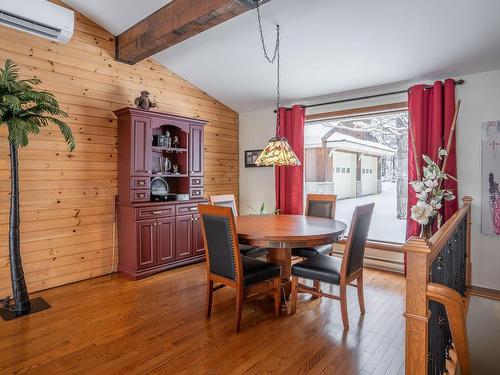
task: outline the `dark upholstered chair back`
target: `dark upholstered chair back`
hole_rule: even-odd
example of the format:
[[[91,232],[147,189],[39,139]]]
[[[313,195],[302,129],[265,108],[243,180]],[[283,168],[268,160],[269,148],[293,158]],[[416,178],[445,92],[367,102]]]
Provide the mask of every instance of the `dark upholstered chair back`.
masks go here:
[[[308,194],[307,198],[306,209],[306,216],[310,216],[328,218],[335,219],[336,199],[336,195],[309,194]]]
[[[238,214],[236,206],[236,202],[235,198],[233,194],[230,194],[226,195],[220,195],[210,196],[210,202],[212,205],[226,207],[230,207],[234,216],[238,216]]]
[[[224,207],[205,205],[199,205],[199,210],[202,221],[202,231],[209,272],[231,280],[236,281],[241,275],[241,265],[239,255],[238,240],[236,232],[232,210],[230,207]]]
[[[363,267],[363,263],[366,243],[371,220],[374,207],[374,203],[361,206],[357,206],[354,212],[348,237],[345,248],[342,267],[344,272],[342,272],[346,277],[359,270]]]

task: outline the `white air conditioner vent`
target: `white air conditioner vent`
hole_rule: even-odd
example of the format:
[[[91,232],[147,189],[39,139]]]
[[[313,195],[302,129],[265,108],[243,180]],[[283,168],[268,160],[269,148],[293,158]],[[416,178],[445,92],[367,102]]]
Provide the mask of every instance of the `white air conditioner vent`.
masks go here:
[[[0,24],[9,27],[43,37],[48,39],[66,43],[71,39],[74,29],[74,12],[70,10],[44,0],[24,0],[21,2],[16,2],[9,0],[0,0]]]

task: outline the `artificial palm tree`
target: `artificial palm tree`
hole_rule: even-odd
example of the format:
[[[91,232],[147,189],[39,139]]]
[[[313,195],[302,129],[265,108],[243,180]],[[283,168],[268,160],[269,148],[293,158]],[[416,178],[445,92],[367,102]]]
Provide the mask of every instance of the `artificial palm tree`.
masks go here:
[[[33,86],[42,83],[37,79],[20,79],[17,66],[10,60],[6,60],[3,69],[0,69],[0,125],[5,125],[8,129],[8,137],[10,152],[11,189],[10,204],[9,231],[9,255],[13,297],[15,303],[10,310],[19,316],[30,312],[31,306],[23,272],[20,250],[20,234],[19,225],[20,221],[19,196],[18,148],[27,146],[29,134],[39,134],[40,128],[52,124],[58,126],[71,152],[75,147],[75,142],[71,130],[68,125],[59,119],[69,116],[60,109],[58,102],[52,94],[34,90]]]

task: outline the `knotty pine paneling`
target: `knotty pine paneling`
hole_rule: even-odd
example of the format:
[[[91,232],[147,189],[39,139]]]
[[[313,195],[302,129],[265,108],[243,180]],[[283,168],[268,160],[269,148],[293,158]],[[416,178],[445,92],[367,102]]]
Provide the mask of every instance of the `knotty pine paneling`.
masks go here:
[[[19,65],[23,78],[36,77],[44,82],[39,87],[55,94],[63,109],[70,114],[69,122],[77,142],[76,152],[69,153],[57,128],[53,127],[43,129],[39,135],[31,137],[29,147],[20,151],[22,257],[29,289],[35,291],[109,273],[112,262],[112,244],[113,198],[117,191],[117,121],[112,111],[131,105],[142,89],[147,89],[158,103],[161,111],[209,120],[205,133],[205,194],[238,194],[238,114],[170,71],[150,59],[132,66],[114,61],[114,36],[77,12],[74,38],[65,46],[0,26],[0,60],[11,59]],[[9,168],[7,133],[4,127],[0,127],[0,297],[11,294],[8,254]]]

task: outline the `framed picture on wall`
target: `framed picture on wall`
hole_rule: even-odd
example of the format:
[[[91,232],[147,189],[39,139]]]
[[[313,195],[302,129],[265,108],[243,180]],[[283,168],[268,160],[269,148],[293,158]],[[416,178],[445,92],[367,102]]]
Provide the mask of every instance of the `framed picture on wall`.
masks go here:
[[[489,121],[483,123],[482,132],[482,197],[481,230],[483,234],[500,235],[500,121]]]
[[[260,167],[256,165],[255,162],[262,151],[263,150],[246,150],[245,153],[245,167]]]

